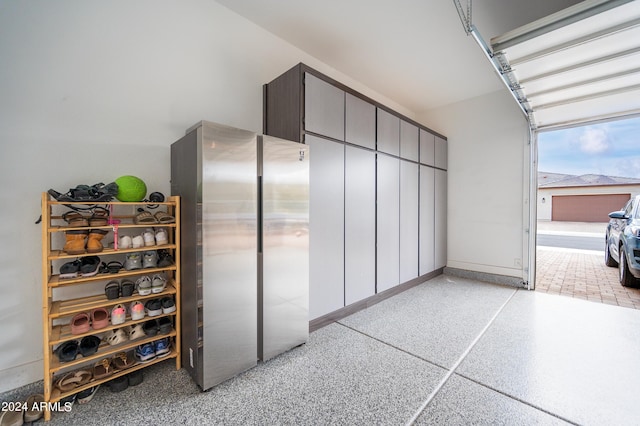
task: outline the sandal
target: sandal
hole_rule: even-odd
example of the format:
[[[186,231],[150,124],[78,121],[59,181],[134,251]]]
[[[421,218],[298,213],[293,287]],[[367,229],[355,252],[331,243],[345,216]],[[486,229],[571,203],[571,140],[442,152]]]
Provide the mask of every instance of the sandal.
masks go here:
[[[76,211],[66,211],[62,216],[63,220],[67,222],[70,227],[84,227],[89,225],[87,218],[80,213]]]
[[[123,267],[123,263],[116,261],[111,261],[106,264],[109,273],[113,274],[117,274]]]
[[[92,378],[93,376],[91,372],[86,370],[76,370],[68,373],[61,377],[55,384],[56,387],[63,392],[68,392],[78,387],[88,383]]]
[[[149,212],[143,210],[136,215],[134,220],[136,224],[153,224],[158,223],[157,219]]]
[[[127,334],[123,328],[111,330],[107,333],[107,335],[102,339],[107,343],[112,346],[114,346],[124,342],[128,340]]]
[[[135,364],[136,362],[134,358],[133,354],[130,350],[129,352],[121,352],[117,353],[114,357],[113,363],[118,370],[124,370],[129,368]]]
[[[105,358],[100,361],[94,365],[93,370],[93,377],[97,380],[107,377],[113,374],[114,370],[111,364],[111,360],[109,358]]]
[[[121,287],[119,282],[114,280],[108,283],[105,287],[105,293],[107,297],[108,300],[118,299],[120,295],[120,291]]]
[[[135,289],[135,285],[133,281],[126,279],[122,281],[121,288],[121,293],[122,297],[128,297],[132,296]]]
[[[77,314],[72,318],[71,323],[71,334],[80,334],[88,332],[90,329],[90,316],[86,312],[82,312]]]
[[[91,311],[91,317],[93,329],[96,330],[107,327],[109,324],[109,315],[108,311],[104,308],[98,308]]]
[[[158,223],[164,224],[175,223],[175,217],[165,212],[159,211],[160,212],[156,212],[154,216]]]
[[[104,226],[108,225],[108,220],[110,215],[108,210],[104,208],[100,207],[96,207],[92,215],[89,219],[89,225],[93,227],[98,226]]]

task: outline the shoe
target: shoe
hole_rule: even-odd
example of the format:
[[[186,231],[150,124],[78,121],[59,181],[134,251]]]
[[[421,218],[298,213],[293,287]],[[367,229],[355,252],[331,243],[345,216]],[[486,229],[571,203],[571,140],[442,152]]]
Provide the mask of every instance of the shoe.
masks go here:
[[[152,282],[150,277],[148,276],[142,276],[138,278],[136,282],[136,286],[138,290],[138,294],[142,296],[144,296],[148,295],[152,293]]]
[[[149,320],[144,323],[142,327],[144,332],[145,336],[150,337],[157,335],[158,331],[158,324],[156,320]]]
[[[145,305],[146,312],[149,317],[160,316],[163,312],[161,303],[159,299],[151,299],[146,302]]]
[[[95,276],[98,272],[101,262],[99,256],[89,256],[83,257],[80,261],[81,263],[80,270],[82,277],[86,277]]]
[[[124,266],[125,270],[132,270],[141,269],[142,267],[141,257],[139,253],[128,253],[126,256],[125,262]]]
[[[114,358],[113,363],[116,368],[121,371],[129,368],[133,366],[135,362],[133,351],[129,351],[127,352],[120,352],[115,354]]]
[[[141,384],[143,381],[143,370],[141,369],[130,373],[125,376],[129,379],[128,380],[129,386],[135,386]]]
[[[114,306],[111,312],[111,321],[112,325],[118,325],[124,323],[126,320],[126,309],[123,304],[119,304],[115,306]]]
[[[135,289],[135,284],[130,280],[126,279],[122,281],[121,286],[121,293],[122,297],[128,297],[132,296]]]
[[[157,251],[158,255],[158,267],[163,268],[173,265],[174,263],[173,259],[171,255],[168,250],[164,249],[161,249]]]
[[[109,312],[104,308],[97,308],[91,311],[91,315],[92,329],[96,330],[107,327],[109,324]]]
[[[136,349],[135,356],[141,363],[145,363],[155,359],[156,356],[154,344],[148,343],[143,345],[139,345]]]
[[[127,235],[123,235],[119,237],[118,244],[118,249],[127,249],[132,248],[132,238]]]
[[[145,308],[143,304],[139,301],[133,301],[130,305],[130,309],[131,319],[135,321],[138,320],[143,319],[145,316]]]
[[[156,245],[155,237],[154,234],[153,229],[149,228],[146,228],[142,235],[144,242],[144,246],[148,247]]]
[[[85,241],[88,235],[88,230],[71,230],[65,232],[66,241],[63,248],[64,252],[71,255],[76,255],[85,253]]]
[[[113,379],[108,382],[109,389],[114,393],[121,392],[127,389],[129,385],[128,380],[126,376],[120,376]]]
[[[109,274],[117,274],[123,268],[123,264],[117,261],[111,261],[106,264],[106,266]]]
[[[44,402],[44,396],[41,394],[36,394],[28,397],[26,401],[26,409],[24,412],[24,423],[31,423],[36,421],[43,417],[44,411],[41,404]]]
[[[132,248],[139,248],[144,247],[144,238],[140,235],[132,237]]]
[[[169,297],[165,297],[161,299],[161,301],[162,309],[164,314],[167,314],[172,313],[176,311],[176,307],[173,298]]]
[[[82,391],[76,394],[76,401],[80,404],[85,404],[91,401],[93,397],[97,391],[100,387],[100,385],[98,385]]]
[[[54,353],[55,352],[60,362],[69,362],[75,360],[79,349],[79,345],[77,341],[68,341],[63,343],[55,349]]]
[[[166,278],[163,276],[159,274],[155,274],[152,278],[152,293],[157,294],[157,293],[161,293],[166,287]]]
[[[158,330],[158,334],[164,335],[167,334],[171,333],[173,326],[171,319],[168,317],[162,317],[157,320]]]
[[[94,335],[84,337],[80,342],[79,351],[83,357],[87,357],[97,352],[101,342],[100,338]]]
[[[118,329],[110,330],[107,335],[102,339],[110,345],[114,346],[127,341],[128,337],[124,330],[121,328]]]
[[[82,312],[77,314],[72,318],[71,323],[71,334],[82,334],[87,332],[91,329],[90,322],[90,316],[86,312]]]
[[[108,232],[108,230],[100,229],[92,229],[89,234],[86,247],[88,253],[95,253],[102,252],[104,248],[101,241]]]
[[[156,357],[160,357],[165,356],[170,352],[170,345],[169,340],[168,338],[164,338],[154,342],[154,346],[155,352]]]
[[[143,328],[143,324],[137,324],[131,328],[129,332],[129,340],[134,340],[145,337],[147,336]]]
[[[155,240],[157,245],[164,245],[168,244],[168,235],[166,229],[162,228],[158,228],[155,232]]]
[[[158,259],[156,251],[145,251],[143,254],[143,268],[156,268]]]
[[[23,425],[23,411],[20,410],[20,408],[16,408],[17,411],[4,411],[0,412],[0,425],[5,426],[5,425],[10,426],[19,426]],[[4,406],[4,401],[3,404]]]
[[[59,278],[64,279],[74,278],[78,277],[80,269],[81,263],[80,259],[75,261],[64,263],[60,268],[60,273]]]
[[[63,409],[70,412],[73,405],[76,400],[77,394],[74,394],[69,396],[65,397],[60,400],[60,404],[63,408]]]
[[[108,300],[112,300],[116,299],[120,297],[120,293],[121,287],[119,282],[115,280],[111,280],[113,281],[108,282],[106,286],[105,287],[105,294]]]
[[[91,216],[89,219],[89,226],[93,227],[104,226],[108,226],[110,217],[110,212],[106,208],[100,207],[95,207]]]

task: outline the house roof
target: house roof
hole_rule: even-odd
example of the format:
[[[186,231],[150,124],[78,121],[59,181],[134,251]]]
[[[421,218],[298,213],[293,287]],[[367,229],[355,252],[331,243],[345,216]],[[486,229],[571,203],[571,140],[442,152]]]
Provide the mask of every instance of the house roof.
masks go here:
[[[595,174],[574,175],[540,172],[538,174],[538,188],[563,187],[596,186],[615,185],[640,185],[640,179],[625,177],[619,177]]]

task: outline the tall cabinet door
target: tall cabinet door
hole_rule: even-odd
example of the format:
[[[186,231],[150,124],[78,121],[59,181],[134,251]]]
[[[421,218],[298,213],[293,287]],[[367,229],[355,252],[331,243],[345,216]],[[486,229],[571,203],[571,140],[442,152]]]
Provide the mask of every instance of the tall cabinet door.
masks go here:
[[[375,235],[376,227],[375,223],[376,194],[375,187],[376,165],[374,152],[347,146],[345,156],[345,304],[348,305],[375,294]]]
[[[436,269],[441,268],[446,266],[447,258],[447,173],[446,171],[435,169],[435,242],[436,246],[435,253],[435,265]]]
[[[310,231],[309,252],[310,258],[309,319],[314,319],[344,307],[344,145],[317,137],[306,135],[306,144],[310,145],[311,152],[310,165]]]
[[[418,164],[401,160],[400,163],[400,282],[402,283],[418,277],[419,269],[419,258],[418,254],[419,238],[419,221],[418,217],[419,211],[419,168]],[[417,137],[416,139],[416,149],[417,147]]]
[[[400,214],[399,197],[400,175],[400,160],[378,153],[377,158],[377,286],[377,293],[386,290],[399,284],[400,230]]]
[[[305,73],[305,130],[333,138],[339,140],[344,140],[345,92],[330,84],[308,73]]]
[[[420,165],[420,192],[419,237],[419,267],[420,276],[435,271],[435,171],[433,168]]]

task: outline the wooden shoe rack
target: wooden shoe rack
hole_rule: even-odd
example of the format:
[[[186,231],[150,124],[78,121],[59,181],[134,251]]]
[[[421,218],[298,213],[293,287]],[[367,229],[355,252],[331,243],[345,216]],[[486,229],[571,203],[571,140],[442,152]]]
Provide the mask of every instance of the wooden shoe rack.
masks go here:
[[[59,202],[52,199],[48,193],[42,193],[42,284],[44,367],[44,397],[46,402],[53,403],[102,383],[168,359],[175,359],[176,370],[181,367],[180,302],[180,198],[173,196],[160,203],[136,202],[101,202],[96,204],[110,211],[109,224],[102,226],[71,227],[61,216],[70,210],[68,202]],[[83,370],[93,371],[94,365],[104,359],[112,359],[117,353],[133,351],[140,345],[156,341],[167,336],[171,342],[169,353],[145,363],[136,363],[107,377],[91,380],[70,390],[62,391],[54,384],[69,372]],[[166,334],[129,340],[112,346],[102,340],[97,352],[84,358],[79,352],[73,361],[61,362],[55,351],[58,346],[70,341],[80,342],[83,337],[94,335],[102,338],[109,331],[163,317],[169,317],[173,324],[172,332]],[[116,273],[103,271],[91,276],[79,276],[72,278],[61,278],[59,273],[61,265],[88,256],[98,256],[101,262],[119,261],[124,264],[127,253],[139,253],[141,257],[145,251],[165,249],[173,259],[173,264],[161,267],[129,270],[121,269]],[[112,325],[110,321],[106,327],[80,334],[71,334],[70,320],[75,315],[84,312],[88,313],[97,308],[105,308],[109,313],[116,304],[122,304],[128,309],[125,324]],[[126,278],[134,282],[142,275],[164,274],[168,282],[163,292],[140,296],[136,290],[131,296],[108,299],[105,294],[104,286],[113,279],[119,282]],[[100,229],[109,231],[102,241],[104,248],[101,252],[72,255],[63,252],[66,231]],[[113,243],[118,241],[118,235],[139,235],[147,228],[161,228],[167,230],[168,240],[167,244],[135,248],[115,248]],[[176,311],[152,317],[146,316],[140,320],[132,320],[128,310],[132,300],[144,302],[165,297],[174,298]],[[175,218],[174,223],[152,223],[136,224],[135,218],[139,208],[152,213],[163,212]],[[97,203],[73,203],[82,214],[90,216],[90,208]],[[51,412],[45,411],[45,420],[50,420]]]

